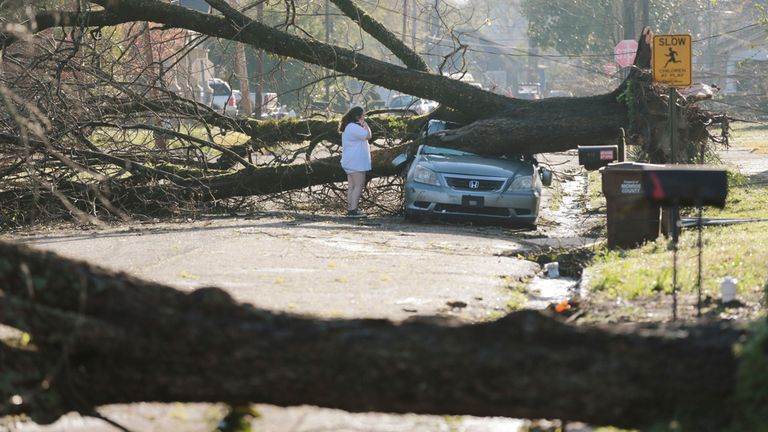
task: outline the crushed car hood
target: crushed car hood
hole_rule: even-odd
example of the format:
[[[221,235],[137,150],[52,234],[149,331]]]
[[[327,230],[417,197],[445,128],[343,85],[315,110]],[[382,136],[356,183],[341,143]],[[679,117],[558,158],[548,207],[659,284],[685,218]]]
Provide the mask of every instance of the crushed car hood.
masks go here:
[[[510,177],[515,174],[520,175],[532,175],[533,171],[533,167],[531,163],[517,160],[510,160],[495,158],[489,158],[472,155],[441,155],[429,154],[427,155],[422,155],[418,158],[428,167],[439,173],[448,174],[470,175],[494,177]]]

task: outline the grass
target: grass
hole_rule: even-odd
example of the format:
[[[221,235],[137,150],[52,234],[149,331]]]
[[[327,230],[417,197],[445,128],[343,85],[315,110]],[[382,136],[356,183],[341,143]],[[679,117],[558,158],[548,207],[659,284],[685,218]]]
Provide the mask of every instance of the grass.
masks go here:
[[[563,199],[563,187],[561,182],[557,181],[553,182],[550,188],[551,192],[550,198],[548,202],[548,209],[552,212],[556,212],[560,209]]]
[[[527,288],[530,281],[529,279],[516,279],[509,276],[501,276],[503,286],[501,289],[502,294],[509,297],[503,308],[492,311],[487,314],[484,321],[494,321],[502,318],[510,313],[523,309],[529,300]]]
[[[594,211],[601,208],[605,209],[606,201],[602,191],[602,177],[599,171],[589,171],[587,174],[587,180],[588,184],[587,189],[587,211]]]
[[[738,123],[732,127],[732,137],[734,141],[738,142],[739,146],[749,149],[754,153],[768,154],[768,125],[756,125],[750,124]]]
[[[704,246],[702,278],[703,293],[718,298],[720,280],[726,276],[738,277],[740,295],[759,300],[768,279],[768,248],[763,247],[768,243],[768,221],[747,224],[704,228],[703,238]],[[597,254],[588,270],[591,276],[589,290],[607,293],[611,297],[631,300],[663,293],[669,293],[672,289],[672,253],[667,240],[661,236],[658,240],[633,250],[602,251]],[[703,217],[720,218],[768,218],[768,186],[750,183],[742,174],[729,173],[730,189],[725,209],[706,209]],[[697,230],[685,230],[681,235],[678,258],[678,286],[682,292],[692,292],[696,286],[697,272]]]
[[[154,148],[154,138],[151,131],[141,130],[127,130],[123,131],[112,128],[101,128],[94,132],[92,139],[97,146],[106,147],[118,143],[123,146],[129,143],[133,145],[149,148]],[[231,147],[236,145],[243,144],[249,139],[248,135],[231,131],[223,133],[217,128],[212,128],[211,132],[213,136],[213,143],[226,147]],[[199,127],[190,128],[182,125],[180,132],[202,140],[207,141],[209,137],[205,128]],[[186,143],[178,139],[169,139],[167,143],[169,149],[185,147]],[[220,151],[200,145],[200,149],[207,154],[214,155]]]
[[[718,298],[720,280],[726,276],[733,276],[739,279],[739,291],[742,296],[759,297],[768,279],[768,250],[763,245],[768,244],[768,222],[741,225],[705,228],[703,236],[704,245],[702,277],[702,291]],[[591,276],[589,287],[590,291],[602,291],[612,296],[630,300],[672,291],[672,251],[668,250],[668,240],[662,237],[637,249],[626,251],[603,251],[596,256],[588,271]],[[697,276],[697,232],[688,229],[681,234],[678,256],[678,287],[684,292],[694,292]]]
[[[728,177],[729,189],[725,208],[721,209],[709,208],[704,210],[704,217],[719,218],[764,218],[768,219],[768,187],[754,184],[745,176],[741,174],[729,171]]]
[[[719,299],[719,283],[724,276],[732,276],[738,278],[740,299],[761,300],[768,280],[768,249],[764,245],[768,244],[768,221],[738,225],[705,227],[703,234],[704,248],[702,278],[703,293]],[[636,249],[625,251],[610,251],[603,249],[597,253],[587,270],[590,275],[588,290],[603,293],[609,297],[628,300],[645,298],[672,291],[672,252],[667,239],[661,238]],[[724,209],[705,208],[703,216],[707,218],[741,218],[768,219],[768,186],[734,171],[729,171],[729,193]],[[691,292],[696,288],[697,270],[697,233],[695,229],[689,229],[682,232],[679,246],[678,261],[678,285],[682,293]],[[761,126],[738,124],[733,129],[733,144],[740,147],[768,153],[768,126]],[[603,206],[599,172],[589,172],[588,210]],[[697,211],[693,209],[684,209],[684,216],[695,216]]]

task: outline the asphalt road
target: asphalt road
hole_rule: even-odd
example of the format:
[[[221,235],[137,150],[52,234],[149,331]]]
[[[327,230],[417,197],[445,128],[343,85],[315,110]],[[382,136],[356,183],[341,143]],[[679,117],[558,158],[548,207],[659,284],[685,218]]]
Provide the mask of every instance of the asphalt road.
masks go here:
[[[187,223],[124,227],[86,232],[62,232],[16,238],[30,245],[184,290],[216,285],[227,290],[239,301],[251,303],[261,308],[330,317],[371,317],[398,320],[417,314],[449,313],[471,321],[483,320],[494,311],[503,310],[510,296],[504,289],[510,282],[532,277],[540,268],[531,262],[495,255],[513,249],[525,250],[530,244],[516,233],[496,227],[474,227],[463,225],[409,224],[396,217],[372,218],[360,221],[330,216],[291,215],[286,214],[241,219],[214,219]],[[467,307],[452,310],[446,302],[463,301]]]
[[[214,285],[228,290],[236,299],[262,308],[327,317],[375,317],[399,320],[418,315],[448,315],[467,321],[483,320],[506,312],[511,296],[506,286],[517,279],[534,277],[540,266],[518,259],[495,255],[510,250],[525,250],[541,239],[527,239],[525,234],[497,227],[474,227],[465,225],[411,224],[393,216],[356,221],[335,217],[286,214],[235,219],[215,219],[184,223],[128,226],[92,231],[61,231],[14,237],[26,244],[185,290]],[[523,422],[515,419],[348,413],[314,407],[281,408],[261,405],[262,417],[253,423],[258,431],[516,431]],[[135,404],[104,407],[101,412],[134,431],[211,431],[225,409],[219,405],[191,404]],[[18,431],[53,431],[104,432],[116,430],[100,420],[68,415],[47,428],[28,423],[19,425]],[[466,307],[449,307],[448,302],[466,303]]]
[[[10,236],[13,240],[184,290],[208,286],[223,287],[239,301],[251,303],[260,308],[332,318],[368,317],[401,320],[418,315],[445,315],[471,322],[495,318],[508,311],[513,295],[507,287],[519,280],[532,278],[541,268],[534,263],[498,254],[527,250],[544,245],[562,245],[584,242],[574,232],[559,232],[551,237],[498,227],[461,224],[413,224],[396,217],[380,217],[358,220],[293,213],[273,213],[244,218],[212,219],[174,223],[137,224],[97,230],[55,230]],[[524,423],[518,419],[353,413],[307,406],[286,408],[259,405],[262,417],[254,421],[255,431],[281,431],[517,431]],[[101,412],[133,431],[211,431],[225,410],[221,405],[195,404],[142,404],[102,407]],[[46,428],[26,422],[13,430],[55,432],[61,431],[104,432],[117,430],[101,421],[70,414]],[[550,223],[562,219],[569,215],[549,214]]]

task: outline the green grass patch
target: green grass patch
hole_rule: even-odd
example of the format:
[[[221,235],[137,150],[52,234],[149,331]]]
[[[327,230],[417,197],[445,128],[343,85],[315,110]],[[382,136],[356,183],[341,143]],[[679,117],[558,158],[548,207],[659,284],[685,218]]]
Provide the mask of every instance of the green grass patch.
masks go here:
[[[604,209],[606,205],[605,197],[602,192],[602,176],[599,171],[589,171],[587,174],[587,206],[586,211],[594,211],[598,209]]]
[[[765,430],[766,420],[768,413],[768,355],[765,350],[768,345],[768,325],[764,319],[754,323],[746,342],[737,346],[734,351],[739,358],[739,367],[737,375],[736,394],[736,399],[738,414],[733,430]]]
[[[760,296],[762,288],[768,278],[768,250],[763,245],[768,244],[768,222],[754,224],[705,228],[702,279],[703,293],[718,296],[720,280],[726,276],[733,276],[739,279],[739,290],[741,295]],[[589,270],[591,276],[589,290],[606,292],[612,296],[633,299],[672,291],[672,252],[668,247],[668,239],[661,238],[637,249],[626,251],[604,251],[597,254]],[[694,291],[697,275],[697,232],[688,229],[681,234],[678,256],[678,287],[683,291]]]
[[[718,297],[720,280],[727,275],[739,278],[740,295],[759,299],[762,295],[762,289],[768,279],[768,228],[768,221],[747,224],[704,228],[703,238],[704,246],[702,278],[703,293]],[[661,237],[656,241],[632,250],[603,251],[598,252],[589,268],[590,275],[589,290],[603,292],[613,296],[630,300],[672,291],[672,255],[668,239]],[[707,209],[704,213],[704,217],[729,218],[768,218],[768,187],[751,185],[741,175],[731,174],[732,183],[725,210]],[[682,292],[692,292],[696,286],[697,270],[697,230],[687,229],[681,234],[678,256],[678,286]]]
[[[741,174],[729,171],[728,176],[729,189],[725,209],[705,208],[703,217],[716,218],[768,218],[768,187],[757,185],[752,185],[747,177]],[[694,214],[693,209],[687,213]]]
[[[562,182],[556,181],[558,182],[553,182],[550,188],[551,194],[547,204],[548,209],[553,212],[557,212],[560,208],[562,204],[563,200],[563,189]]]
[[[154,148],[155,144],[155,140],[152,132],[145,130],[132,130],[130,129],[122,130],[114,128],[99,128],[92,134],[91,139],[98,147],[108,149],[116,145],[122,147],[128,144],[139,147]],[[248,141],[249,136],[245,134],[230,131],[223,133],[217,128],[212,128],[211,133],[213,139],[213,143],[226,147],[231,147],[237,145],[243,144]],[[189,135],[200,140],[209,141],[209,136],[205,128],[201,127],[188,127],[181,125],[180,133]],[[174,149],[186,147],[190,143],[177,139],[168,139],[167,144],[169,149]],[[214,155],[219,153],[219,151],[199,144],[198,146],[204,153]],[[193,143],[190,145],[197,145]]]
[[[732,128],[732,139],[741,147],[751,149],[756,153],[768,153],[768,125],[757,125],[745,123],[736,123]]]

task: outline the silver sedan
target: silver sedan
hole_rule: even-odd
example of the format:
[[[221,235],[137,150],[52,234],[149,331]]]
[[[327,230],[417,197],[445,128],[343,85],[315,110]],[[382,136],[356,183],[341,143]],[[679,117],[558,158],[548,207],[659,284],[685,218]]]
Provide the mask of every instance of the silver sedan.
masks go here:
[[[535,227],[538,215],[542,184],[547,186],[551,183],[552,171],[538,167],[533,158],[490,158],[452,149],[422,145],[418,149],[407,169],[404,187],[404,202],[406,219],[418,219],[424,217],[442,217],[503,222],[509,225]]]

